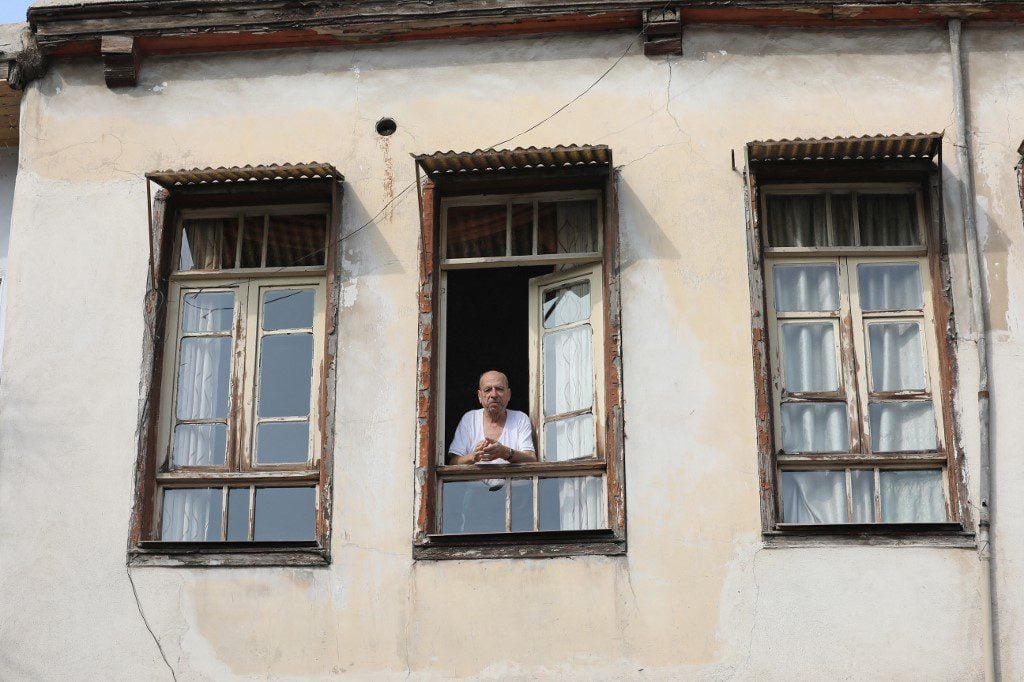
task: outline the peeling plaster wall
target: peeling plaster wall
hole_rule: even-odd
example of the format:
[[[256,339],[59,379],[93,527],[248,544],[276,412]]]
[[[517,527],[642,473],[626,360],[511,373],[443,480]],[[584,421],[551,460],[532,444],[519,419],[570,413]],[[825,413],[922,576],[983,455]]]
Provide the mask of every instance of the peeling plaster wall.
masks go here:
[[[333,563],[327,569],[132,569],[140,603],[179,680],[357,676],[754,678],[980,679],[982,667],[981,565],[974,550],[929,548],[763,548],[760,537],[742,178],[730,168],[729,152],[754,139],[954,129],[947,37],[943,30],[812,31],[686,29],[684,57],[648,59],[634,50],[584,98],[511,144],[609,143],[619,164],[629,553],[627,557],[430,563],[412,561],[418,215],[412,192],[345,243],[337,394]],[[316,160],[333,163],[346,175],[343,232],[362,225],[414,180],[411,152],[487,147],[533,125],[593,83],[636,36],[614,33],[145,60],[137,89],[108,91],[99,63],[58,64],[26,93],[11,262],[12,291],[0,411],[0,678],[157,679],[170,676],[138,612],[124,564],[132,492],[147,253],[144,172],[157,169]],[[1006,65],[1024,61],[1017,30],[969,30],[977,135],[987,146],[976,170],[986,212],[990,270],[1003,273],[991,306],[1008,311],[996,363],[999,372],[1021,372],[1019,345],[1021,216],[1013,186],[1021,91]],[[1023,499],[1012,430],[1016,380],[994,378],[1001,500]],[[947,137],[946,206],[957,311],[968,311],[954,148]],[[1005,607],[1004,652],[1021,636],[1020,556],[1008,554],[1000,592]],[[961,406],[973,499],[977,497],[976,405],[967,397]],[[976,395],[974,351],[966,340],[959,349],[962,396]],[[1024,515],[1007,504],[998,517],[1017,538]],[[396,118],[399,132],[383,141],[372,130],[383,114]],[[1009,680],[1024,666],[1017,652],[1005,655]]]

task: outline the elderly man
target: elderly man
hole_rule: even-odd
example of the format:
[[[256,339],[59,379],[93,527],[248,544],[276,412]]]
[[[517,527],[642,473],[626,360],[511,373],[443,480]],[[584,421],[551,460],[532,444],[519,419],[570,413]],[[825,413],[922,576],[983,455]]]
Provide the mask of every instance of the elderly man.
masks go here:
[[[511,394],[507,377],[501,372],[492,370],[480,375],[478,397],[482,409],[468,411],[461,419],[450,447],[447,459],[447,464],[468,464],[481,463],[500,464],[512,462],[537,462],[530,419],[525,413],[507,409]]]

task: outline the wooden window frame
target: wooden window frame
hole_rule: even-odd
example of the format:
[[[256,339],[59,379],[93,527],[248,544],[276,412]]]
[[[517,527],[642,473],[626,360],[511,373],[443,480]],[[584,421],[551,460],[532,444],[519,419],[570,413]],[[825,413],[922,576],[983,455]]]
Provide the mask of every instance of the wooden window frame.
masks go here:
[[[320,180],[258,189],[243,187],[204,187],[177,192],[159,191],[153,204],[151,234],[153,249],[150,263],[154,278],[150,286],[145,313],[148,332],[145,345],[135,496],[127,558],[130,565],[180,566],[316,566],[330,563],[333,445],[334,383],[336,379],[337,313],[340,281],[336,248],[341,187],[336,182]],[[314,316],[314,359],[310,417],[311,455],[306,465],[261,465],[253,463],[252,431],[247,431],[247,441],[233,452],[241,459],[233,469],[229,466],[231,450],[223,467],[196,467],[183,471],[169,467],[169,422],[160,409],[172,404],[176,381],[170,347],[176,345],[178,319],[169,319],[177,307],[167,302],[189,289],[224,288],[230,284],[236,289],[236,317],[239,297],[248,291],[251,305],[262,306],[262,289],[301,286],[316,289]],[[315,536],[309,541],[160,541],[161,489],[168,487],[228,488],[250,488],[250,517],[254,514],[253,487],[315,487]],[[323,214],[327,221],[324,265],[176,271],[183,219],[202,217],[240,217],[253,214],[270,215]],[[240,394],[250,410],[256,393],[253,380],[248,394],[235,382],[246,379],[232,372],[231,395]],[[255,359],[250,348],[238,362],[244,362],[251,373]],[[253,416],[228,418],[246,420],[247,428],[254,429]],[[249,347],[261,333],[250,328]]]
[[[953,403],[956,387],[955,333],[948,256],[941,215],[941,180],[939,169],[930,163],[807,162],[768,169],[748,166],[748,248],[752,317],[752,343],[756,389],[756,413],[762,530],[766,545],[783,547],[825,544],[877,544],[973,547],[974,543],[965,477],[963,449]],[[925,352],[924,360],[935,412],[938,457],[910,453],[871,454],[865,449],[847,454],[808,457],[782,453],[778,424],[782,387],[774,341],[777,337],[768,270],[772,263],[804,260],[838,263],[841,278],[845,268],[865,258],[883,263],[888,256],[894,261],[917,261],[922,268],[924,307],[920,315]],[[942,467],[947,509],[946,523],[891,523],[783,524],[780,463],[788,469],[846,470],[878,467],[902,469]],[[915,193],[923,245],[904,247],[864,247],[773,248],[767,245],[765,197],[773,193],[803,194],[822,191],[851,192],[859,191]],[[849,412],[858,414],[861,402],[868,406],[868,367],[858,366],[857,397],[848,396]],[[852,340],[855,334],[866,335],[866,327],[855,332],[853,315],[835,314],[839,335]],[[843,369],[857,363],[837,354],[840,393],[847,384]],[[859,420],[857,432],[851,423],[850,439],[867,432]],[[861,339],[862,355],[866,358],[866,339]],[[876,469],[876,498],[879,493]]]
[[[436,183],[429,179],[421,188],[421,205],[418,380],[417,387],[416,514],[412,557],[423,560],[507,558],[624,554],[626,550],[622,406],[621,346],[617,207],[614,178],[609,170],[596,176],[569,169],[554,174],[559,189],[553,189],[543,181],[548,174],[536,172],[507,176],[479,187],[473,181]],[[443,432],[444,345],[442,299],[444,270],[468,267],[493,267],[503,264],[532,265],[558,263],[599,263],[604,303],[601,315],[603,383],[597,390],[604,399],[596,419],[605,425],[597,448],[602,457],[572,462],[540,462],[502,465],[500,472],[477,465],[444,465]],[[605,474],[607,529],[578,531],[543,531],[448,535],[439,533],[440,476],[450,479],[499,477],[524,478],[577,475],[600,473]],[[598,201],[600,252],[563,257],[529,256],[444,260],[443,227],[446,206],[493,203],[496,197],[501,201],[591,197]],[[538,398],[531,385],[531,403]]]

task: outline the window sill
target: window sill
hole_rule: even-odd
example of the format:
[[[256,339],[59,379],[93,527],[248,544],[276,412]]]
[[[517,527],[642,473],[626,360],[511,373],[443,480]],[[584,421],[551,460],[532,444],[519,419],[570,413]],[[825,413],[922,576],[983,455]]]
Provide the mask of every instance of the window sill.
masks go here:
[[[912,547],[938,547],[975,549],[977,545],[974,533],[963,529],[962,524],[953,523],[836,524],[777,524],[776,530],[763,532],[765,548],[849,546]]]
[[[128,566],[195,567],[223,567],[326,566],[331,562],[328,551],[316,542],[302,541],[256,542],[182,542],[142,541],[128,552]]]
[[[626,551],[625,539],[608,530],[587,531],[560,531],[490,534],[430,535],[427,543],[413,545],[413,559],[418,560],[455,560],[478,559],[541,558],[571,556],[607,556],[624,555]]]

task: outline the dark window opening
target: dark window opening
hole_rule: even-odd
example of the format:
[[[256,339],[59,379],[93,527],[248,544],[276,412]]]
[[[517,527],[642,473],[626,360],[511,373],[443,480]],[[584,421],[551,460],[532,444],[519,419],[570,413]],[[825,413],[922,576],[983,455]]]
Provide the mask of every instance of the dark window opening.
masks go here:
[[[447,313],[445,336],[446,341],[445,414],[444,446],[446,454],[460,419],[465,412],[480,407],[477,397],[478,379],[483,372],[494,369],[504,372],[508,378],[512,394],[508,408],[529,413],[530,380],[529,371],[529,279],[554,272],[554,265],[543,266],[453,270],[448,271],[446,289]]]

